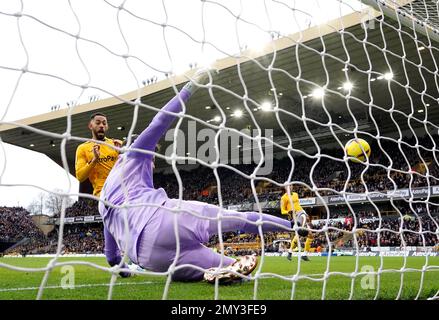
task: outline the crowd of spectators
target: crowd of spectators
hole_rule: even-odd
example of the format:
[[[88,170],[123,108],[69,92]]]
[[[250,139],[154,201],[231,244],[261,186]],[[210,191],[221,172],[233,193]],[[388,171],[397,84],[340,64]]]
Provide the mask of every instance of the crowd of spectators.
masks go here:
[[[101,225],[95,223],[91,225],[89,224],[81,224],[69,225],[65,230],[63,238],[63,252],[66,253],[89,253],[87,254],[102,253],[103,252],[104,244],[103,229]]]
[[[86,223],[82,224],[66,224],[64,228],[63,238],[61,251],[63,254],[76,253],[80,253],[95,254],[103,252],[104,244],[103,229],[101,224],[97,223]],[[25,239],[30,239],[21,245],[12,249],[12,252],[18,253],[23,255],[36,254],[55,253],[57,249],[59,234],[57,228],[52,231],[48,235],[44,235],[32,221],[29,226],[25,220],[22,225],[19,219],[16,224],[18,230],[23,230],[24,227],[33,230],[30,232],[14,232],[14,237],[8,237],[0,232],[0,241],[13,243]],[[6,219],[3,219],[3,210],[0,210],[0,227]]]
[[[65,217],[70,217],[91,216],[95,216],[99,215],[98,208],[98,202],[94,200],[90,199],[82,199],[79,201],[77,201],[73,203],[70,207],[66,208],[65,213]],[[60,217],[60,213],[55,213],[54,217]]]
[[[44,234],[42,232],[35,224],[32,219],[28,211],[21,207],[0,207],[0,240],[5,241],[15,241],[20,240],[24,238],[35,239],[39,239],[44,238]]]
[[[430,138],[419,139],[417,148],[415,139],[407,140],[399,144],[395,141],[383,140],[379,144],[370,138],[372,152],[369,165],[347,161],[343,161],[344,154],[342,150],[323,150],[320,157],[312,155],[308,157],[301,155],[294,155],[294,165],[288,157],[273,160],[273,171],[268,175],[263,177],[270,179],[279,184],[284,184],[292,172],[291,181],[301,182],[318,189],[321,196],[336,194],[344,189],[348,192],[357,193],[368,191],[382,192],[389,190],[439,185],[439,164],[436,160],[437,156],[432,151],[424,150],[432,147]],[[217,169],[220,182],[219,186],[211,168],[201,166],[193,172],[181,170],[179,172],[182,182],[183,199],[202,201],[217,204],[219,188],[221,192],[223,205],[236,204],[247,202],[255,202],[250,179],[245,178],[231,169],[221,167]],[[156,173],[154,177],[155,186],[164,188],[170,197],[179,197],[179,185],[174,174]],[[278,193],[284,191],[274,183],[268,186],[260,187],[260,181],[256,180],[255,185],[258,201],[269,201],[278,199]],[[237,170],[247,175],[251,175],[256,168],[256,164],[243,164],[232,166]],[[295,188],[300,197],[312,197],[316,196],[315,192],[302,186]]]
[[[90,199],[82,199],[81,201],[77,201],[70,207],[66,209],[65,216],[68,217],[86,216],[90,216],[99,215],[97,203],[98,202]]]

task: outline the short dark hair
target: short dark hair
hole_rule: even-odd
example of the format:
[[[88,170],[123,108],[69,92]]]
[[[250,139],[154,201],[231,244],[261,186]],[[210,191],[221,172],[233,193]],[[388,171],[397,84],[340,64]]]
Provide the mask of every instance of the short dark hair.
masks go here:
[[[97,116],[102,116],[106,118],[108,117],[103,113],[99,112],[95,112],[97,113],[93,113],[90,117],[90,121],[92,120]]]

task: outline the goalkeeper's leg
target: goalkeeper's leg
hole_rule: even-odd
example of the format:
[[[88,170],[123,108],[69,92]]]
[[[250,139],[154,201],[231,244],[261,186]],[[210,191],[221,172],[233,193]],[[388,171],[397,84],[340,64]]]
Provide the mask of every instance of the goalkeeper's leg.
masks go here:
[[[240,230],[241,232],[246,233],[258,234],[259,232],[257,222],[261,223],[261,228],[263,233],[268,232],[274,232],[285,231],[291,228],[291,222],[285,219],[279,218],[271,215],[265,214],[260,215],[258,212],[240,212],[228,210],[222,210],[221,226],[222,232],[227,232]],[[218,229],[219,219],[211,219],[206,221],[204,233],[206,233],[205,237],[209,237],[218,233]],[[219,212],[219,207],[209,205],[204,209],[203,216],[211,218],[218,218]]]
[[[188,228],[192,232],[191,237],[201,243],[206,243],[210,237],[219,233],[219,223],[221,227],[221,232],[235,232],[239,230],[243,233],[259,234],[257,222],[261,223],[262,232],[272,232],[285,231],[292,228],[291,222],[285,219],[266,214],[261,215],[256,212],[241,212],[230,210],[222,209],[221,214],[221,220],[219,216],[221,208],[217,206],[197,201],[180,201],[176,199],[168,199],[164,206],[168,208],[173,208],[180,207],[180,213],[179,213],[181,224],[179,225],[185,233]],[[163,210],[169,213],[171,211]]]
[[[204,269],[220,266],[221,255],[202,245],[202,243],[207,243],[212,235],[218,234],[218,227],[219,221],[218,216],[220,209],[219,207],[196,201],[181,201],[174,199],[169,199],[154,215],[148,223],[138,240],[138,264],[147,269],[158,272],[166,272],[174,261],[177,258],[176,267],[185,264],[191,264]],[[253,212],[245,213],[223,210],[221,221],[221,232],[238,231],[249,233],[258,233],[258,226],[251,223],[259,220],[260,214]],[[262,215],[262,228],[263,232],[286,230],[292,227],[290,222],[286,220],[269,215]],[[255,260],[252,258],[242,259],[246,262],[235,264],[235,260],[224,256],[222,267],[228,267],[235,272],[245,274],[252,271],[255,266]],[[173,278],[180,281],[187,281],[202,280],[203,271],[184,266],[181,270],[174,273]],[[178,229],[178,239],[174,227],[175,222]],[[178,245],[181,252],[176,256]],[[173,213],[170,209],[178,209]]]

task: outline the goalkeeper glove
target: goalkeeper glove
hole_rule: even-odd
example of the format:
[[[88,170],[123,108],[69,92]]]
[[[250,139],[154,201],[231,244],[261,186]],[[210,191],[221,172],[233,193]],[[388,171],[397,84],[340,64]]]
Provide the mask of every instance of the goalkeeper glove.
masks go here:
[[[119,272],[119,275],[123,278],[127,278],[132,276],[132,273],[130,272]],[[126,267],[125,265],[124,268]]]
[[[204,85],[208,84],[210,80],[209,77],[209,70],[207,69],[200,69],[200,70],[196,72],[192,78],[184,87],[184,89],[188,91],[192,94],[198,89],[200,85]]]
[[[120,255],[119,257],[116,258],[112,260],[109,260],[108,263],[109,263],[111,267],[113,267],[119,264],[121,259]],[[129,272],[120,271],[119,274],[122,278],[126,278],[131,276],[132,274]],[[121,268],[127,269],[128,267],[124,262],[123,265],[122,264]]]

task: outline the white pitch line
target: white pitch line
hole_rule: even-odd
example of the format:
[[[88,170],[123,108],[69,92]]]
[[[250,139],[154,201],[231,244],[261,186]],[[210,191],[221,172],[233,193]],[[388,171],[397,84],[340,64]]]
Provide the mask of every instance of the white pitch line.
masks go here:
[[[0,292],[24,291],[38,290],[40,288],[38,287],[27,287],[23,288],[16,288],[0,289]],[[75,285],[74,284],[73,289],[88,287],[101,287],[110,286],[110,284],[104,283],[100,284],[89,284]],[[114,286],[133,285],[150,284],[155,283],[151,281],[147,281],[145,282],[133,282],[119,283],[115,283]],[[46,289],[58,289],[62,288],[65,289],[61,286],[47,286],[43,288]],[[69,288],[64,288],[67,289],[71,289]]]

